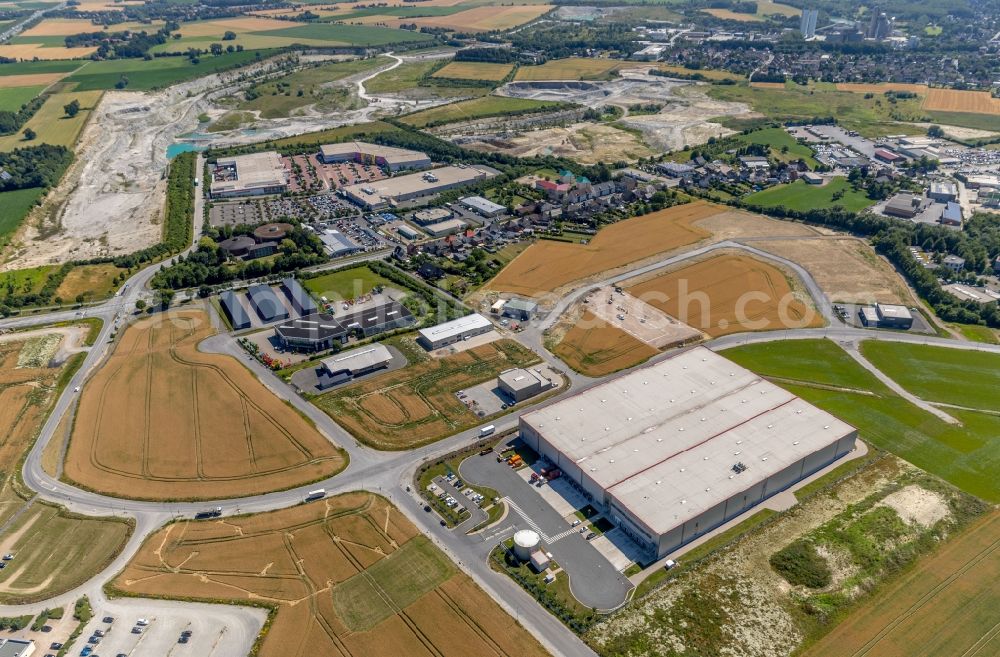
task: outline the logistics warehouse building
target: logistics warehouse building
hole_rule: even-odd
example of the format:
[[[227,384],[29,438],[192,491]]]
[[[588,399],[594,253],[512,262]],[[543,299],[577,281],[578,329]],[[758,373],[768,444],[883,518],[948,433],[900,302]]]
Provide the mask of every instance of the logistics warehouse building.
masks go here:
[[[613,522],[647,551],[651,558],[660,558],[854,450],[856,429],[707,349],[700,346],[520,417],[520,435],[527,444],[554,463],[592,501],[603,506]]]
[[[393,177],[382,180],[345,186],[339,192],[349,200],[369,210],[383,209],[400,203],[474,183],[497,175],[496,171],[484,166],[459,165],[442,167],[429,171]]]

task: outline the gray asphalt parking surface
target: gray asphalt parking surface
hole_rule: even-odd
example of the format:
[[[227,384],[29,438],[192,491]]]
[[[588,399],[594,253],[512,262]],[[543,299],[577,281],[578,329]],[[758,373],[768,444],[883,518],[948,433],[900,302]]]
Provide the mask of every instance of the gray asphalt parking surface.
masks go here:
[[[544,546],[569,576],[571,592],[584,605],[601,609],[612,609],[624,602],[632,585],[624,576],[534,489],[523,480],[505,463],[498,463],[494,454],[483,456],[473,456],[463,462],[460,469],[463,480],[495,488],[516,505],[498,526],[509,531],[485,532],[486,537],[496,543],[512,534],[511,525],[519,529],[532,529],[541,533]]]

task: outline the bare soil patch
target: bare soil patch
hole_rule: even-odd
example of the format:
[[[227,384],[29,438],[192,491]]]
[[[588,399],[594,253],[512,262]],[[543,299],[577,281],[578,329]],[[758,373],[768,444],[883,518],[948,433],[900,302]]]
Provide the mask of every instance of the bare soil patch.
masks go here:
[[[171,524],[150,537],[112,585],[129,594],[193,599],[264,602],[277,610],[259,651],[262,657],[304,657],[308,655],[424,656],[493,655],[500,657],[541,657],[547,654],[541,645],[441,553],[387,500],[368,493],[351,493],[297,507],[221,521],[184,521]]]
[[[90,380],[82,393],[65,465],[65,477],[91,489],[116,496],[149,499],[210,499],[258,494],[304,484],[333,475],[346,464],[343,455],[292,408],[269,392],[248,370],[232,357],[198,352],[197,343],[215,332],[204,311],[192,310],[138,321],[126,330],[111,357]]]
[[[564,127],[552,127],[529,131],[510,136],[485,137],[480,141],[469,143],[468,147],[483,152],[498,152],[519,157],[544,156],[552,155],[569,158],[584,164],[595,164],[599,162],[632,161],[652,155],[654,151],[647,146],[634,134],[605,124],[577,123]]]
[[[796,262],[807,269],[830,300],[834,302],[867,303],[875,302],[911,305],[913,300],[905,283],[890,265],[876,255],[873,249],[861,240],[848,237],[790,240],[771,240],[754,243],[756,247]]]
[[[640,364],[658,353],[656,348],[639,340],[621,329],[610,324],[586,309],[578,309],[559,321],[565,326],[552,329],[556,333],[562,333],[562,338],[551,350],[574,370],[587,376],[596,377],[602,376]]]
[[[26,74],[20,75],[0,76],[0,88],[11,88],[29,86],[48,85],[68,75],[68,73],[38,73],[34,74]]]

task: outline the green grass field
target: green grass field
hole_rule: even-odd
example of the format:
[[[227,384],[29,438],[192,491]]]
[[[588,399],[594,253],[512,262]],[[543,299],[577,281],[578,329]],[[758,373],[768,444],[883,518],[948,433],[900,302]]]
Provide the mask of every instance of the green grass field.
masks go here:
[[[324,23],[312,23],[286,29],[272,30],[255,33],[264,36],[275,36],[289,39],[293,42],[297,39],[305,39],[331,42],[336,44],[360,46],[381,46],[400,43],[419,43],[433,40],[432,36],[417,32],[362,25],[344,25]]]
[[[784,161],[791,161],[801,158],[813,169],[818,163],[813,157],[813,150],[805,145],[800,143],[785,130],[781,128],[767,128],[752,132],[746,135],[735,135],[736,139],[745,143],[766,145],[772,148],[775,157]],[[787,148],[787,152],[782,153],[782,148]]]
[[[722,352],[726,357],[764,376],[777,377],[774,382],[859,429],[860,438],[892,453],[976,496],[993,503],[1000,502],[1000,479],[996,475],[1000,468],[1000,416],[972,411],[947,410],[963,424],[950,424],[900,398],[878,382],[858,364],[847,356],[835,343],[823,340],[795,340],[732,348]],[[828,386],[867,390],[870,394],[833,389]],[[910,361],[908,367],[918,367],[921,363]],[[953,378],[948,380],[956,385],[961,384]]]
[[[295,72],[252,87],[258,96],[250,100],[244,100],[236,107],[241,110],[260,111],[263,118],[276,118],[287,117],[295,110],[308,105],[316,105],[318,110],[329,112],[352,108],[347,105],[362,103],[349,89],[329,86],[330,82],[373,69],[392,62],[388,57],[377,57],[343,62],[333,62]]]
[[[37,96],[45,87],[43,86],[28,86],[24,87],[13,87],[4,88],[0,94],[0,111],[18,112],[22,106]]]
[[[779,89],[751,87],[745,84],[727,86],[713,86],[707,89],[709,96],[719,100],[748,103],[755,110],[774,120],[807,120],[817,117],[833,116],[845,128],[856,130],[868,137],[873,137],[907,132],[896,121],[918,121],[926,114],[920,108],[921,98],[901,100],[892,105],[884,96],[877,94],[870,98],[852,92],[838,91],[831,86],[811,85],[807,87],[792,85]]]
[[[53,271],[54,266],[46,265],[33,268],[0,272],[0,300],[11,293],[18,294],[25,294],[39,291],[44,285],[49,275]],[[10,194],[17,192],[7,192],[3,195]]]
[[[106,89],[113,89],[123,75],[128,79],[127,90],[147,90],[166,87],[177,83],[246,64],[256,59],[257,51],[246,50],[242,52],[228,53],[217,56],[203,56],[198,64],[192,64],[186,57],[159,57],[149,61],[138,59],[129,59],[88,62],[65,80],[76,83],[76,91]]]
[[[40,600],[73,588],[98,572],[123,548],[131,532],[130,524],[118,519],[97,519],[71,514],[62,508],[39,502],[32,505],[5,533],[8,537],[23,531],[8,549],[15,557],[0,574],[0,602],[7,604]]]
[[[18,147],[43,143],[73,147],[92,110],[97,104],[103,92],[99,91],[60,93],[50,95],[41,107],[23,127],[33,129],[38,135],[31,143],[24,141],[21,131],[13,135],[0,137],[0,151],[10,151]],[[74,100],[78,100],[81,107],[79,113],[71,118],[65,115],[64,106]]]
[[[395,551],[362,572],[336,585],[332,592],[334,607],[338,616],[351,631],[367,631],[396,612],[392,608],[404,609],[454,575],[458,571],[453,563],[424,536],[417,536]]]
[[[43,196],[44,192],[43,188],[28,188],[28,189],[0,192],[0,243],[5,243],[13,233],[17,230],[28,213],[38,200]]]
[[[362,266],[342,271],[332,273],[302,281],[304,286],[308,290],[318,299],[323,296],[331,300],[352,299],[370,292],[375,286],[392,286],[391,282],[377,274],[367,267]]]
[[[50,60],[46,61],[26,61],[11,63],[0,64],[0,76],[20,75],[46,73],[58,73],[74,71],[83,64],[79,61],[55,60]]]
[[[863,355],[881,370],[909,391],[924,400],[1000,412],[1000,354],[882,341],[869,340],[862,343],[861,348]]]
[[[558,106],[559,104],[554,102],[496,96],[483,97],[435,107],[405,116],[401,120],[410,125],[419,128],[428,126],[472,119],[503,115],[509,113]]]
[[[799,180],[789,184],[775,186],[750,195],[745,198],[746,202],[768,208],[783,206],[791,210],[806,211],[815,208],[826,208],[839,206],[853,213],[875,204],[865,194],[852,189],[846,178],[838,177],[823,186],[811,185]],[[842,197],[835,200],[834,195],[842,192]]]
[[[949,125],[991,131],[1000,131],[1000,116],[995,115],[961,112],[929,111],[926,112],[934,123],[945,125]]]

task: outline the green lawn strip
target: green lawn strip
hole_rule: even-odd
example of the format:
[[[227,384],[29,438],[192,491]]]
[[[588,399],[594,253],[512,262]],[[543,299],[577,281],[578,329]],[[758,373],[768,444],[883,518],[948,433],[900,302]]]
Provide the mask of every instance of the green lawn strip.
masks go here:
[[[986,326],[963,324],[948,324],[949,327],[961,333],[967,339],[974,342],[979,342],[989,344],[1000,344],[1000,335],[997,330]]]
[[[353,299],[369,293],[377,286],[393,286],[392,282],[374,272],[365,265],[346,270],[334,272],[303,280],[301,284],[319,300],[322,296],[334,301]]]
[[[413,31],[362,25],[344,25],[328,23],[312,23],[295,27],[253,32],[257,35],[282,37],[292,39],[309,39],[330,41],[336,44],[359,46],[382,46],[391,44],[427,42],[433,40],[433,36]]]
[[[1000,411],[1000,354],[932,346],[872,340],[867,340],[861,343],[862,354],[878,368],[916,396],[928,401],[941,402],[985,410]]]
[[[407,62],[391,70],[386,71],[365,83],[367,92],[372,94],[391,93],[396,93],[418,87],[422,78],[433,70],[440,62],[433,60],[426,61]]]
[[[776,157],[786,160],[802,159],[813,169],[818,163],[813,157],[813,150],[805,145],[800,143],[782,128],[775,127],[754,131],[746,135],[735,135],[737,140],[750,144],[766,145],[774,149]],[[783,155],[781,150],[787,147],[787,153]]]
[[[937,124],[946,125],[991,131],[1000,131],[1000,116],[989,114],[984,114],[961,112],[937,111],[928,111],[927,113],[932,121]]]
[[[30,188],[10,191],[0,192],[0,243],[6,243],[10,235],[17,231],[24,219],[35,205],[44,195],[46,190],[39,187]]]
[[[455,565],[424,536],[417,536],[367,569],[336,585],[332,592],[335,611],[346,626],[353,631],[367,631],[386,618],[407,607],[446,581],[458,571]]]
[[[70,72],[79,68],[84,63],[77,60],[41,60],[39,61],[25,61],[0,64],[0,76],[21,75],[48,73],[57,73]]]
[[[801,180],[768,188],[745,197],[745,201],[750,204],[767,208],[783,206],[788,209],[803,212],[817,208],[841,207],[850,212],[857,212],[875,203],[863,193],[855,191],[845,177],[836,177],[823,186],[809,184]],[[840,193],[840,198],[834,198]]]
[[[890,393],[889,389],[833,342],[825,339],[774,341],[745,345],[721,351],[725,357],[762,376],[857,390],[866,390],[881,394]]]
[[[259,53],[261,57],[267,55],[268,51],[246,50],[241,52],[227,53],[216,56],[203,56],[198,63],[194,65],[187,57],[157,57],[151,60],[133,59],[124,59],[89,62],[65,79],[76,84],[75,91],[105,89],[113,89],[124,75],[128,82],[126,88],[130,90],[146,90],[166,87],[176,83],[247,64],[257,59]]]
[[[22,106],[37,96],[45,87],[43,84],[38,86],[12,87],[3,89],[3,93],[0,96],[0,111],[18,112]]]

